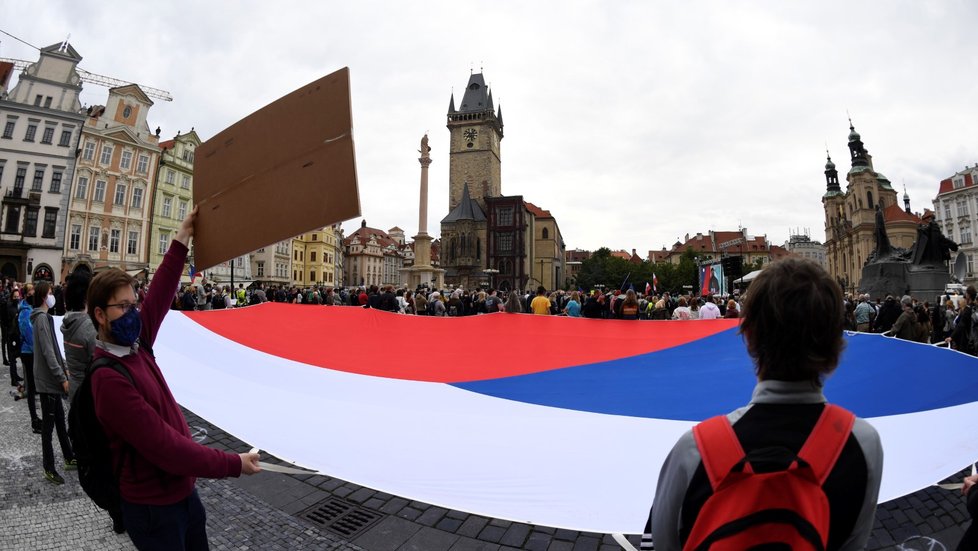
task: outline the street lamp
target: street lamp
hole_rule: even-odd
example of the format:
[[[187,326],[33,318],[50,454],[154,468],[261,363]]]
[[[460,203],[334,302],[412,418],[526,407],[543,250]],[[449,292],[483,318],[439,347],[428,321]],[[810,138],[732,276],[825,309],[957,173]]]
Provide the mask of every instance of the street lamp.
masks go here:
[[[499,273],[499,269],[487,268],[482,271],[487,275],[489,282],[489,288],[496,288],[493,280],[495,274]]]

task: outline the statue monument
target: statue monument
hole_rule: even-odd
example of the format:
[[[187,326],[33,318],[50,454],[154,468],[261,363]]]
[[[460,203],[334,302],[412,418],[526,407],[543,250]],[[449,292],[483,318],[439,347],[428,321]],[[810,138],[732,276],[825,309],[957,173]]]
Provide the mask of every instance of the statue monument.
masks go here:
[[[444,287],[444,270],[431,266],[431,244],[433,239],[427,232],[428,182],[428,169],[432,161],[430,154],[431,149],[428,143],[428,137],[426,133],[421,140],[419,152],[420,156],[418,160],[421,165],[420,196],[419,207],[419,229],[418,234],[414,236],[414,265],[401,269],[404,275],[401,279],[407,281],[409,288],[416,289],[420,287],[426,287],[440,289]]]
[[[922,300],[934,301],[938,295],[943,293],[946,285],[954,280],[949,270],[950,251],[957,251],[958,245],[943,235],[939,226],[932,216],[925,219],[923,224],[918,225],[916,240],[912,247],[907,249],[892,246],[887,236],[882,209],[877,204],[874,235],[875,247],[863,267],[859,290],[873,297],[912,295]]]

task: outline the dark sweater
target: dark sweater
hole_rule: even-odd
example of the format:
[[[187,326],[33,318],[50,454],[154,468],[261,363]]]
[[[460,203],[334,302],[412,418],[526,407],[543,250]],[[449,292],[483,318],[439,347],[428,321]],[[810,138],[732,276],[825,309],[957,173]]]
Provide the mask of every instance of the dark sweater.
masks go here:
[[[111,369],[99,369],[93,376],[92,384],[97,416],[105,427],[116,464],[125,457],[120,479],[120,492],[125,501],[138,504],[165,505],[177,503],[191,494],[197,477],[218,478],[241,475],[240,456],[202,446],[191,439],[189,428],[153,356],[143,346],[121,357],[112,354],[100,343],[93,358],[110,357],[122,363],[133,377],[135,387],[120,374]],[[177,286],[188,250],[181,242],[173,241],[156,274],[140,312],[142,323],[140,341],[151,349]],[[125,453],[124,443],[136,453]]]

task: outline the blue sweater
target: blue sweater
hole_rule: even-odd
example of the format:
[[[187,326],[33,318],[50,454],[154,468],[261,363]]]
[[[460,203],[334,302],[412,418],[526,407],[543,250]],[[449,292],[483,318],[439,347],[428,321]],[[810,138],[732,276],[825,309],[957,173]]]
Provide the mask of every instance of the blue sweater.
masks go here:
[[[33,354],[33,329],[30,318],[30,315],[33,309],[29,304],[27,299],[23,299],[20,303],[18,311],[18,324],[21,335],[21,353],[26,354]]]

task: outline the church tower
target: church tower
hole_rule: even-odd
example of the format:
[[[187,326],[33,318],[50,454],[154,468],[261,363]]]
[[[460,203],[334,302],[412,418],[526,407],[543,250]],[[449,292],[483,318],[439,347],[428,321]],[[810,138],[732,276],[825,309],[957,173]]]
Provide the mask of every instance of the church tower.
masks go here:
[[[485,197],[501,197],[500,143],[503,136],[503,123],[501,109],[495,109],[491,90],[487,87],[482,73],[473,73],[470,77],[460,104],[456,110],[454,93],[451,98],[447,118],[447,127],[450,132],[450,159],[449,212],[453,211],[462,199],[463,189],[467,186],[472,199],[485,211],[486,207]]]

